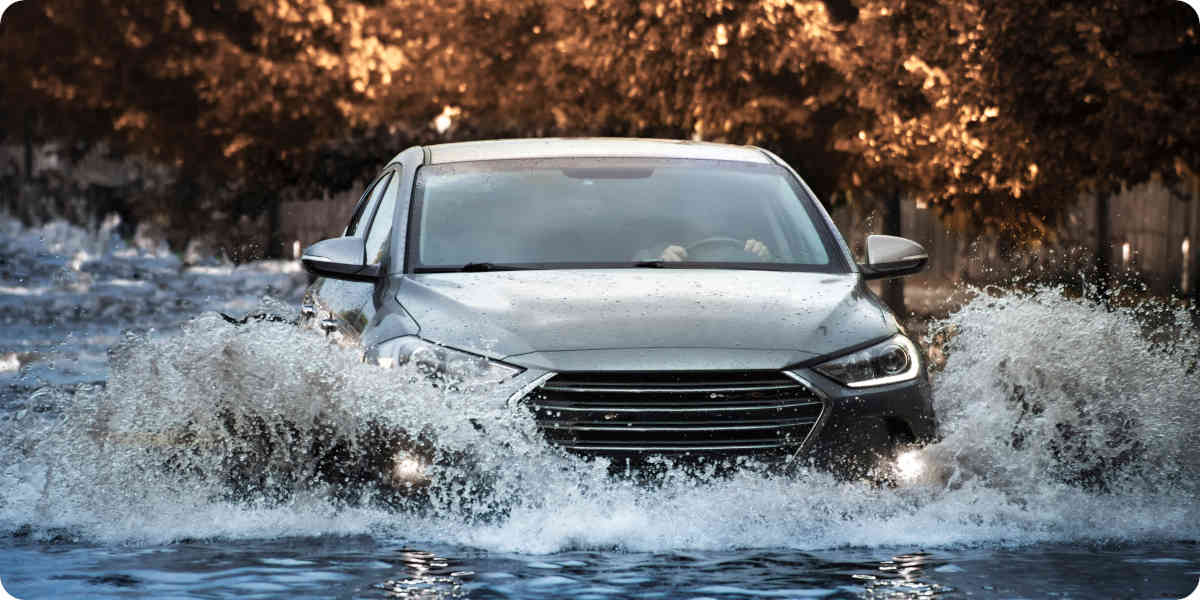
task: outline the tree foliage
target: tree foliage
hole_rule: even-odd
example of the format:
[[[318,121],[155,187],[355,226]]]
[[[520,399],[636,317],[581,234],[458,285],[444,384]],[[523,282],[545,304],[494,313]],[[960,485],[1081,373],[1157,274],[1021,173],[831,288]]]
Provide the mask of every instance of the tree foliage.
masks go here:
[[[406,143],[486,137],[565,135],[643,135],[759,144],[777,151],[799,168],[824,198],[899,190],[928,201],[961,226],[1043,229],[1084,189],[1103,190],[1197,167],[1200,138],[1200,25],[1185,5],[1174,0],[1120,1],[950,0],[261,0],[39,0],[16,4],[0,26],[0,84],[6,106],[0,125],[11,138],[36,113],[42,137],[105,142],[117,151],[150,156],[173,166],[207,193],[205,201],[174,198],[159,209],[193,217],[216,208],[246,211],[263,202],[263,190],[345,188]],[[450,130],[440,134],[431,123],[441,113],[454,116]]]

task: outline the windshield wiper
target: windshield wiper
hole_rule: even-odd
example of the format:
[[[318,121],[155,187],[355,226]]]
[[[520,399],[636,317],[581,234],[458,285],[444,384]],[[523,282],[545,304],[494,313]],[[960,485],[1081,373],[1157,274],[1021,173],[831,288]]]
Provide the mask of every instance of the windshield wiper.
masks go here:
[[[639,261],[635,262],[633,266],[639,268],[665,268],[666,261],[660,260],[647,260],[643,261]]]
[[[707,268],[712,268],[712,264],[708,264],[684,261],[649,260],[633,262],[633,266],[637,268],[681,269],[696,268],[700,269]]]
[[[465,264],[456,270],[463,272],[482,272],[495,271],[518,270],[527,270],[528,267],[498,264],[490,262],[473,262]]]

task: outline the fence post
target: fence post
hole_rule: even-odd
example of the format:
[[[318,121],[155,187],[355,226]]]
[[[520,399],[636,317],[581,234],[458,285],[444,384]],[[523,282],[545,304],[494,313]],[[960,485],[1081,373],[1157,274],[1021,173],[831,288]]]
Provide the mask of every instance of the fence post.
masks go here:
[[[1111,232],[1109,211],[1110,203],[1110,198],[1107,190],[1098,190],[1095,195],[1096,199],[1095,210],[1096,234],[1095,259],[1095,270],[1096,278],[1095,285],[1102,298],[1108,297],[1111,274]]]

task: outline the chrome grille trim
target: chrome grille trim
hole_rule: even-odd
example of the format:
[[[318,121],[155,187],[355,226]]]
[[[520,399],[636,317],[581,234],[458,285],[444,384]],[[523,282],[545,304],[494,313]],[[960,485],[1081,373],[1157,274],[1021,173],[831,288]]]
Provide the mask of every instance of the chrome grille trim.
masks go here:
[[[538,376],[524,385],[508,397],[506,404],[512,406],[524,400],[528,395],[532,393],[557,374],[553,372],[548,372]]]
[[[791,385],[758,386],[736,387],[692,387],[688,388],[662,387],[625,388],[613,387],[566,387],[551,385],[542,386],[542,390],[575,393],[620,393],[641,394],[664,393],[729,393],[793,389],[797,386]]]
[[[657,453],[680,452],[710,452],[758,450],[774,450],[780,447],[775,444],[759,444],[757,445],[733,445],[680,447],[676,446],[640,446],[636,447],[624,446],[601,446],[563,445],[562,447],[570,450],[581,451],[616,452],[650,452]]]
[[[704,371],[696,372],[613,372],[553,374],[525,394],[522,401],[531,407],[539,428],[551,443],[572,451],[600,453],[661,453],[786,451],[785,455],[794,455],[804,449],[823,422],[827,411],[827,399],[808,382],[786,371]]]
[[[806,419],[760,425],[712,426],[682,427],[665,426],[657,427],[637,427],[617,425],[612,426],[594,425],[543,425],[547,429],[559,429],[577,431],[599,431],[662,432],[678,431],[682,432],[703,431],[735,431],[773,429],[798,425],[813,425],[818,419]]]
[[[538,407],[546,410],[559,411],[613,412],[712,412],[735,411],[774,410],[785,408],[794,408],[818,405],[822,402],[802,402],[778,405],[740,406],[711,406],[679,408],[675,407],[632,408],[607,406],[583,407],[549,404],[542,404]]]
[[[816,434],[820,431],[829,417],[830,407],[829,405],[830,401],[829,396],[805,377],[793,371],[789,370],[782,372],[787,376],[798,382],[806,388],[816,397],[821,401],[823,406],[817,422],[812,428],[802,444],[797,448],[788,461],[790,463],[797,461],[803,452],[810,447]]]

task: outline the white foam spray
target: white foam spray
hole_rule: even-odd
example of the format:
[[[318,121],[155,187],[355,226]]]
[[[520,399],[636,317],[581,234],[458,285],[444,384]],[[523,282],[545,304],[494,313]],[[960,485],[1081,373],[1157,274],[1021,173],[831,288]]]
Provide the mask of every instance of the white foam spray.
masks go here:
[[[131,338],[113,351],[107,387],[47,390],[5,421],[0,452],[0,526],[104,540],[159,542],[187,538],[238,538],[365,533],[534,554],[582,548],[616,548],[643,551],[769,547],[816,549],[847,546],[1019,544],[1049,541],[1196,539],[1200,534],[1200,447],[1194,437],[1200,426],[1200,343],[1184,315],[1156,309],[1157,334],[1148,330],[1145,310],[1110,310],[1049,287],[1026,294],[983,292],[931,330],[948,337],[946,364],[933,383],[944,439],[919,453],[929,467],[923,481],[896,487],[838,481],[825,473],[805,472],[789,478],[748,472],[716,479],[676,473],[651,488],[607,476],[605,465],[570,457],[540,440],[529,413],[478,393],[451,393],[359,361],[358,353],[288,324],[264,322],[235,327],[212,315],[196,319],[175,334]],[[432,450],[431,483],[419,502],[387,502],[354,473],[369,469],[386,431],[400,430]],[[344,481],[322,475],[334,459],[353,464]]]

